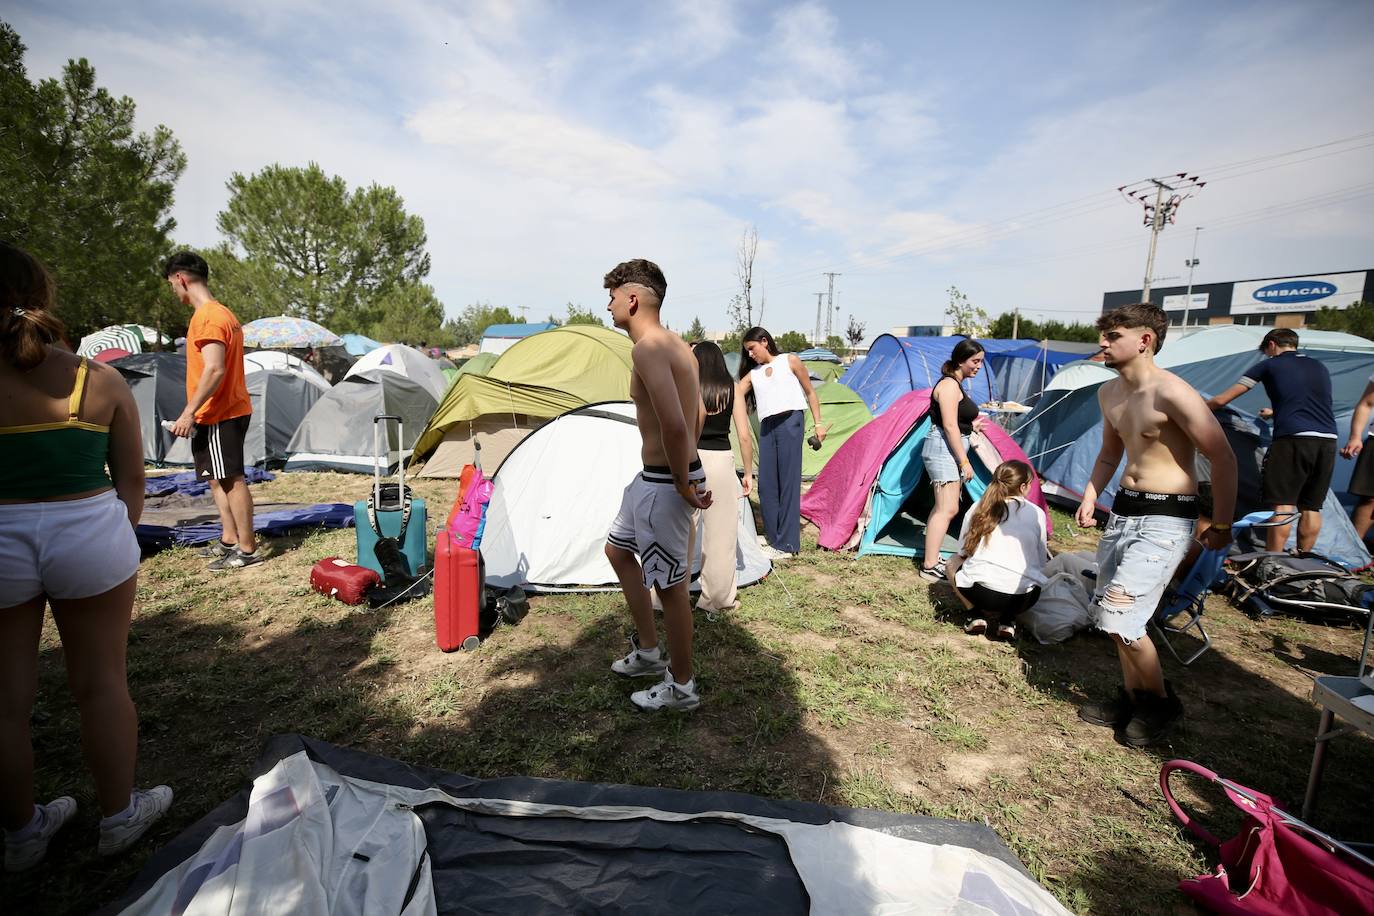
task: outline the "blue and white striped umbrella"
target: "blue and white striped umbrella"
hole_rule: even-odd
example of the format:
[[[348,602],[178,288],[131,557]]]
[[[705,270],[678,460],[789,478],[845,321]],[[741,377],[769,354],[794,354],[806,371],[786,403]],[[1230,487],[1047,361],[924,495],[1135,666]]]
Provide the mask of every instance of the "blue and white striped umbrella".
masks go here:
[[[305,319],[287,316],[278,316],[255,320],[243,326],[245,346],[264,348],[296,348],[340,345],[343,341],[340,337],[317,323]]]

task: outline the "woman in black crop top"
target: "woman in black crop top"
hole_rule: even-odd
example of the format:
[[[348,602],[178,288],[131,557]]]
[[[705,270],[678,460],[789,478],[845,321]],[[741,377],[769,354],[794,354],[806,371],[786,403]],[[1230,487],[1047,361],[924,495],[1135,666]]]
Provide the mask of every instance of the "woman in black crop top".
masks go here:
[[[963,389],[962,382],[977,375],[985,359],[984,348],[976,341],[968,337],[955,345],[950,358],[942,367],[942,376],[932,391],[930,409],[931,427],[921,451],[926,470],[934,489],[934,506],[927,517],[921,576],[931,582],[944,578],[944,562],[941,556],[941,547],[950,525],[957,513],[962,485],[974,476],[969,454],[969,435],[981,425],[976,404]]]
[[[736,606],[736,556],[738,529],[738,499],[748,495],[752,486],[753,438],[742,404],[736,405],[734,384],[730,377],[722,352],[717,344],[707,341],[694,345],[693,350],[698,362],[701,390],[706,416],[698,444],[698,454],[706,475],[706,486],[717,497],[703,515],[702,565],[699,580],[701,591],[696,607],[707,611],[724,610]],[[736,426],[745,470],[742,483],[737,479],[729,432],[732,420]]]

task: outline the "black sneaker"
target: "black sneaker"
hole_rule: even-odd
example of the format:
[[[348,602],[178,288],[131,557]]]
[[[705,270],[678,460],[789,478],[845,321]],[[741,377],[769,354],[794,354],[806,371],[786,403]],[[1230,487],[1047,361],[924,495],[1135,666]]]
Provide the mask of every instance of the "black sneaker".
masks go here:
[[[261,550],[257,549],[251,553],[245,553],[236,547],[233,551],[209,564],[208,569],[214,571],[225,571],[237,569],[264,562],[264,557]]]
[[[1148,746],[1164,738],[1183,715],[1183,709],[1170,684],[1166,683],[1167,697],[1161,697],[1146,691],[1136,691],[1135,713],[1125,728],[1123,739],[1128,745],[1135,747]]]
[[[1134,703],[1124,686],[1119,686],[1115,697],[1109,700],[1092,702],[1079,707],[1078,716],[1085,721],[1095,725],[1115,729],[1123,728],[1131,721],[1134,711]]]

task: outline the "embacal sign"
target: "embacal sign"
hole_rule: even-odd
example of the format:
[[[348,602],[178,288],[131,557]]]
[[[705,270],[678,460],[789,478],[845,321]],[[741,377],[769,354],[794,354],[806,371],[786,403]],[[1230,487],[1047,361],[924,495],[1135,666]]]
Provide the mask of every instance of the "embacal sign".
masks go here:
[[[1323,308],[1345,309],[1361,298],[1365,284],[1366,272],[1345,273],[1236,283],[1233,288],[1231,314],[1258,314],[1292,312],[1308,312]]]

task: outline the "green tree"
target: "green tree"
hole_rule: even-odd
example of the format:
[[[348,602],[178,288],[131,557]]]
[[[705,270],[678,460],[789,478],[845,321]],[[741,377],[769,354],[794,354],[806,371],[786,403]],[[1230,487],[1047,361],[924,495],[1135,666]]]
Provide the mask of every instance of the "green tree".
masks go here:
[[[382,299],[380,307],[381,317],[371,328],[370,336],[380,341],[397,342],[413,345],[425,343],[435,346],[447,346],[449,342],[444,326],[444,308],[429,284],[413,283],[396,287]]]
[[[699,317],[694,317],[692,322],[687,332],[682,335],[684,340],[690,343],[704,340],[706,336],[706,330]]]
[[[454,346],[463,346],[479,343],[485,329],[496,324],[526,324],[524,317],[516,318],[509,309],[502,306],[494,307],[487,303],[473,303],[466,307],[458,318],[451,320],[444,325]]]
[[[406,212],[402,198],[393,188],[375,185],[351,191],[342,178],[329,176],[314,162],[303,168],[271,165],[250,176],[234,173],[227,184],[231,196],[217,223],[241,265],[243,282],[251,288],[247,297],[262,302],[275,300],[283,303],[283,312],[321,323],[337,332],[365,332],[382,317],[383,304],[401,288],[420,283],[430,270],[423,220]]]
[[[811,345],[807,337],[798,331],[789,331],[775,338],[775,342],[780,352],[785,353],[797,353],[809,348]]]
[[[723,354],[740,353],[742,348],[742,340],[743,334],[741,330],[736,330],[718,342]]]
[[[1012,313],[1003,313],[990,323],[984,336],[993,339],[1013,339],[1013,329],[1016,339],[1038,340],[1045,339],[1093,343],[1098,340],[1098,332],[1092,325],[1078,322],[1069,323],[1053,320],[1042,324],[1022,316],[1018,321]]]
[[[1368,339],[1374,340],[1374,303],[1360,301],[1354,303],[1346,309],[1322,308],[1313,316],[1308,325],[1314,329],[1345,332]]]
[[[169,215],[175,185],[187,162],[171,131],[160,125],[147,134],[134,131],[135,102],[127,97],[116,98],[96,84],[96,72],[86,59],[68,61],[60,78],[30,83],[23,62],[25,47],[15,29],[0,21],[0,173],[0,238],[16,241],[47,264],[58,284],[58,311],[74,339],[99,327],[120,322],[159,323],[159,309],[177,321],[180,317],[168,306],[156,268],[171,248],[168,237],[175,224]]]
[[[833,334],[828,336],[823,346],[832,352],[838,355],[842,353],[844,349],[844,341],[842,337]]]
[[[954,333],[973,337],[982,336],[989,320],[987,313],[982,309],[973,305],[965,294],[953,285],[947,290],[950,298],[945,314],[950,320]]]
[[[849,344],[851,349],[857,348],[863,341],[866,329],[866,324],[857,320],[858,319],[851,313],[845,332],[845,336]]]
[[[600,315],[591,309],[584,309],[569,301],[566,307],[567,312],[566,325],[592,325],[605,327],[605,323]]]

